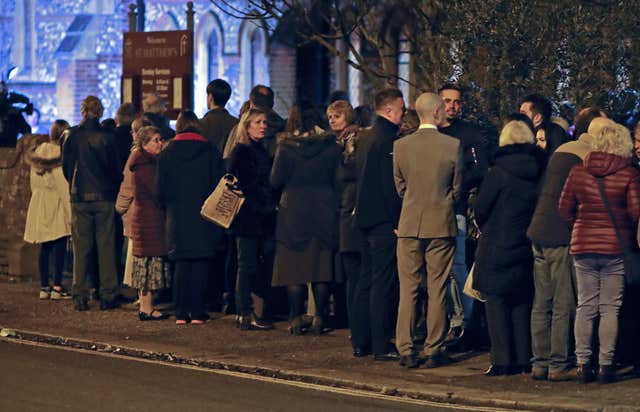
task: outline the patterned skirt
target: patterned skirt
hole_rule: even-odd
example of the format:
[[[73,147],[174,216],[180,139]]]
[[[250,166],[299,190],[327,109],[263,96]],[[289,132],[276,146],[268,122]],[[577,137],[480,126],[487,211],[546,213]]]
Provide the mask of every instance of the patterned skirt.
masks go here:
[[[144,292],[160,290],[171,286],[171,275],[168,258],[164,257],[141,257],[133,256],[133,265],[132,272],[131,287],[138,289]]]

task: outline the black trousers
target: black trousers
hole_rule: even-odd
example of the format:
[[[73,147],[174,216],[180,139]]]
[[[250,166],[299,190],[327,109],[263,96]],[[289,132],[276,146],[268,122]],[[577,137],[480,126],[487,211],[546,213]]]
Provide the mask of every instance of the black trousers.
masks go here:
[[[209,273],[210,263],[210,259],[186,259],[184,260],[176,260],[174,273],[176,281],[175,283],[176,289],[175,293],[176,299],[175,305],[176,319],[188,320],[186,319],[205,320],[209,317],[205,309],[205,299],[207,287],[207,280]]]
[[[383,224],[363,232],[363,238],[360,275],[355,286],[352,314],[352,341],[355,346],[367,348],[371,347],[374,354],[384,354],[394,347],[390,342],[395,333],[399,294],[399,287],[396,252],[397,240],[391,224]]]
[[[531,338],[530,325],[532,302],[532,294],[528,291],[504,295],[487,295],[486,313],[491,345],[491,358],[492,364],[501,366],[518,365],[522,366],[530,364],[531,354]]]
[[[66,248],[68,237],[65,236],[58,239],[42,243],[39,258],[39,269],[40,273],[41,287],[49,287],[49,279],[50,257],[53,252],[55,273],[54,274],[54,286],[61,286],[62,274],[66,252]]]
[[[340,252],[339,260],[344,278],[344,283],[338,284],[336,286],[344,289],[347,320],[349,327],[351,327],[354,314],[354,310],[356,303],[356,287],[360,278],[361,268],[361,254],[357,252]],[[334,299],[336,294],[334,290]],[[336,312],[340,311],[337,308]]]
[[[237,256],[237,272],[235,294],[237,315],[250,315],[254,310],[252,300],[252,293],[264,300],[267,296],[270,286],[274,261],[275,247],[275,240],[271,237],[264,236],[260,237],[250,237],[236,236]],[[259,317],[264,314],[257,313]]]

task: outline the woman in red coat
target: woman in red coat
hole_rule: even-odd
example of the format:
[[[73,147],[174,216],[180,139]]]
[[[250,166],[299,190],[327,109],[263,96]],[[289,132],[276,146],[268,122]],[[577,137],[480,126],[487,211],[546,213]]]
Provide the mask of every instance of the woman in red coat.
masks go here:
[[[624,264],[623,253],[626,246],[634,245],[637,224],[640,213],[640,174],[631,164],[633,145],[629,131],[622,125],[615,124],[602,128],[591,144],[593,150],[582,163],[574,166],[569,174],[559,201],[559,214],[573,226],[569,253],[573,255],[577,283],[578,301],[575,324],[576,355],[578,366],[578,377],[582,383],[593,381],[595,377],[591,360],[592,350],[591,346],[594,322],[599,317],[598,334],[599,338],[598,379],[602,384],[612,381],[615,371],[613,363],[618,332],[618,317],[624,292]],[[598,179],[602,183],[605,194],[625,245],[621,244],[616,233],[616,229],[598,188]]]
[[[160,133],[158,129],[152,126],[142,127],[137,135],[139,150],[133,151],[128,162],[132,174],[133,188],[133,204],[131,222],[131,235],[133,258],[132,287],[139,289],[140,308],[139,317],[141,321],[166,319],[167,315],[153,309],[153,292],[170,286],[170,272],[166,256],[167,252],[164,229],[165,219],[164,210],[157,204],[155,190],[157,156],[160,152],[162,147]]]

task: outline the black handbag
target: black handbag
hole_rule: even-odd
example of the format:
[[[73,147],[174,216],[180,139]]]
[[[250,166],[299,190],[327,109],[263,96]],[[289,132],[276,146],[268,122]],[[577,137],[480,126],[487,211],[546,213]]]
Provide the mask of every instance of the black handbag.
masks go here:
[[[601,197],[612,221],[617,237],[624,251],[624,276],[626,285],[631,286],[635,286],[640,284],[640,252],[637,247],[634,247],[624,240],[620,232],[609,202],[605,193],[603,179],[600,177],[596,177],[596,180]]]

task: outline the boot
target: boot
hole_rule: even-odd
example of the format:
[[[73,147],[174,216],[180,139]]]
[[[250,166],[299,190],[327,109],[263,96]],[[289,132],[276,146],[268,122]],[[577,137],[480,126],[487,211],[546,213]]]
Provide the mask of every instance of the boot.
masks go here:
[[[576,375],[579,382],[584,384],[592,382],[596,379],[595,378],[593,367],[589,362],[585,364],[580,364],[577,366]]]

